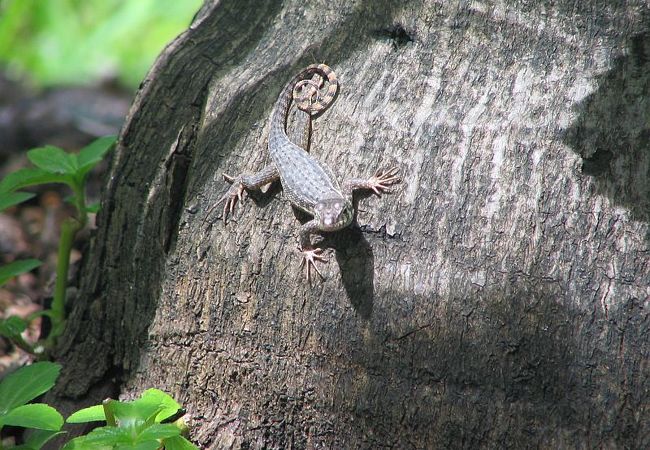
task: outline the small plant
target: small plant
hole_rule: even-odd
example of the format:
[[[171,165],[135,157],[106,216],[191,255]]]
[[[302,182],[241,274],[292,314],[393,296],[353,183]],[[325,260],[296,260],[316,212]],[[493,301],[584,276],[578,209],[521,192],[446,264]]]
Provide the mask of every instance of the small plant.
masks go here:
[[[85,199],[85,183],[89,172],[104,156],[116,141],[114,135],[98,139],[81,150],[78,154],[66,152],[60,148],[49,146],[34,149],[27,152],[28,159],[37,167],[21,169],[6,176],[0,183],[0,211],[32,198],[34,194],[17,191],[23,187],[52,183],[64,183],[72,189],[73,194],[71,201],[76,210],[76,215],[67,219],[62,224],[58,251],[56,279],[51,309],[34,314],[25,319],[14,316],[0,321],[0,334],[10,339],[20,347],[32,353],[43,352],[43,346],[32,347],[23,340],[21,335],[30,321],[41,315],[48,316],[52,322],[52,329],[46,341],[46,348],[52,346],[65,327],[65,296],[71,250],[76,233],[85,227],[88,221],[88,213],[97,211],[97,205],[87,205]],[[15,262],[0,268],[0,286],[11,277],[33,269],[41,263],[36,260],[25,260]]]
[[[45,404],[38,403],[32,404],[27,403],[50,389],[54,384],[60,372],[60,365],[49,362],[39,362],[21,368],[4,378],[0,384],[0,430],[7,425],[37,429],[28,438],[24,444],[18,448],[38,450],[50,439],[56,435],[62,433],[60,430],[63,424],[63,416],[53,408]],[[4,448],[0,440],[0,449]]]
[[[109,399],[98,405],[80,410],[68,417],[66,423],[83,423],[99,421],[105,421],[106,425],[95,429],[86,435],[71,440],[64,446],[63,450],[75,450],[82,449],[89,450],[122,449],[155,450],[159,449],[174,450],[199,450],[181,434],[186,432],[186,427],[180,418],[184,413],[181,407],[172,397],[157,389],[148,389],[136,400],[125,402]]]
[[[169,395],[157,389],[149,389],[144,392],[138,400],[126,402],[108,399],[100,405],[82,409],[69,416],[66,423],[106,422],[105,426],[97,428],[86,435],[72,439],[63,448],[67,450],[79,449],[88,450],[122,449],[153,450],[199,450],[182,435],[188,431],[181,418],[184,412],[180,405]],[[52,438],[65,432],[61,431],[64,421],[60,413],[49,405],[40,403],[27,404],[32,400],[52,388],[58,378],[61,366],[51,362],[38,362],[19,369],[4,378],[0,384],[0,430],[7,425],[33,429],[23,444],[10,448],[24,450],[38,450]],[[6,449],[0,440],[0,450]]]

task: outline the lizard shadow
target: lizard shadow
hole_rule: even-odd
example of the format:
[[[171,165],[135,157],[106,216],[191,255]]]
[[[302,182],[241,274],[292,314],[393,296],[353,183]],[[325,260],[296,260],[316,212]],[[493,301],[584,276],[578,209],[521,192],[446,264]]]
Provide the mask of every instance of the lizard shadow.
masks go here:
[[[247,196],[252,200],[256,207],[260,208],[264,208],[274,201],[280,200],[279,195],[282,190],[280,182],[274,181],[263,191],[248,191]]]
[[[374,256],[372,248],[355,221],[355,223],[345,229],[326,237],[325,241],[335,250],[335,257],[339,266],[343,285],[347,296],[355,311],[365,320],[370,319],[373,310],[374,290]]]
[[[370,319],[373,310],[374,290],[374,255],[371,247],[357,223],[356,218],[351,225],[340,231],[320,234],[322,238],[315,245],[320,248],[331,249],[335,250],[335,258],[340,270],[342,282],[348,299],[356,312],[365,320]],[[311,219],[311,216],[292,206],[295,217],[303,224]]]

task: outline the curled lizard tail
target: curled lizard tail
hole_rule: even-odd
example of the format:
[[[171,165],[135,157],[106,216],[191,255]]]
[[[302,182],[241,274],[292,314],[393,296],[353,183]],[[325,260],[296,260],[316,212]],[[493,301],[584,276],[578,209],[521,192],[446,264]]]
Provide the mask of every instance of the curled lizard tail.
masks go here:
[[[335,74],[330,67],[324,64],[315,64],[307,67],[298,73],[283,89],[276,103],[271,122],[271,134],[280,133],[286,135],[285,129],[287,117],[292,98],[296,103],[298,108],[312,115],[318,115],[325,111],[333,102],[338,91],[338,80]],[[327,91],[323,94],[320,93],[320,82],[310,79],[314,74],[319,75],[328,81],[329,85]]]
[[[293,101],[299,109],[308,113],[313,116],[319,115],[327,109],[334,102],[338,89],[338,81],[336,75],[329,66],[323,64],[310,66],[307,69],[314,67],[320,70],[310,79],[304,79],[296,83],[293,89]],[[323,82],[323,74],[329,83],[327,90],[323,95],[320,90]]]

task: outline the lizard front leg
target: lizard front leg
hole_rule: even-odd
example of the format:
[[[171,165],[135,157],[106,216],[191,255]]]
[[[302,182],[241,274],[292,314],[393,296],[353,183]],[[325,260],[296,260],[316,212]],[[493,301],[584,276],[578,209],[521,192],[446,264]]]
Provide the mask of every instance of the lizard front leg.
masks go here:
[[[233,177],[225,173],[223,175],[224,179],[232,185],[228,190],[209,210],[206,217],[209,217],[214,209],[224,201],[223,216],[224,223],[226,222],[228,214],[232,215],[238,200],[241,204],[244,199],[245,191],[258,190],[263,186],[279,179],[279,174],[277,168],[273,165],[268,165],[260,171],[254,174],[243,174]]]
[[[350,179],[344,182],[342,187],[345,194],[352,195],[354,190],[372,190],[376,195],[381,196],[381,194],[390,192],[391,191],[387,188],[402,181],[397,175],[400,169],[394,167],[385,171],[381,169],[377,170],[373,176],[367,179]]]
[[[326,263],[328,260],[321,255],[323,249],[312,247],[310,235],[320,230],[317,220],[312,220],[301,226],[299,238],[300,248],[300,252],[302,253],[301,268],[305,266],[308,282],[311,283],[311,269],[313,268],[320,277],[320,278],[324,280],[323,276],[316,266],[316,262],[318,261]]]

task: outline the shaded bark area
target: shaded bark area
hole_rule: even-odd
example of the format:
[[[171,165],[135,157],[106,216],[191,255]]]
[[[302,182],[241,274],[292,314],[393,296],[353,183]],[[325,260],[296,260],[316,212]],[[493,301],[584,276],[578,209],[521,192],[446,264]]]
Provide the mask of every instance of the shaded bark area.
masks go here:
[[[79,398],[114,377],[127,398],[150,386],[167,390],[188,408],[193,439],[203,448],[520,448],[539,445],[553,448],[650,447],[649,306],[648,198],[650,163],[648,144],[648,19],[642,2],[614,6],[608,1],[394,2],[208,1],[189,30],[165,51],[143,84],[120,138],[95,241],[81,276],[81,289],[59,357],[66,363],[60,398]],[[277,187],[250,198],[226,226],[206,213],[227,188],[220,174],[260,170],[268,160],[265,149],[269,114],[284,82],[314,59],[328,63],[340,77],[341,92],[332,108],[315,122],[311,150],[342,178],[371,175],[376,168],[400,165],[405,181],[392,196],[360,198],[356,226],[325,237],[321,244],[331,255],[324,282],[310,286],[302,280],[295,248],[299,222]]]

